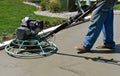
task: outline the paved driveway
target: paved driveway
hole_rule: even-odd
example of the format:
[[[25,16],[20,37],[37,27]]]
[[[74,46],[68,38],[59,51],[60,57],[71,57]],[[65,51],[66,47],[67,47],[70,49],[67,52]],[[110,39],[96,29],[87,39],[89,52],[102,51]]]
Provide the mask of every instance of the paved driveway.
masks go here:
[[[21,59],[12,57],[6,54],[4,50],[2,51],[0,51],[0,76],[120,76],[120,15],[115,15],[115,31],[114,29],[115,35],[116,47],[115,52],[111,53],[100,52],[104,50],[97,50],[95,47],[98,45],[102,44],[102,33],[92,49],[93,53],[77,54],[77,50],[74,49],[74,47],[81,44],[87,31],[87,28],[90,22],[88,22],[81,24],[77,26],[72,27],[62,31],[56,34],[56,35],[54,39],[56,40],[54,41],[58,47],[59,48],[57,53],[47,57],[34,59]]]

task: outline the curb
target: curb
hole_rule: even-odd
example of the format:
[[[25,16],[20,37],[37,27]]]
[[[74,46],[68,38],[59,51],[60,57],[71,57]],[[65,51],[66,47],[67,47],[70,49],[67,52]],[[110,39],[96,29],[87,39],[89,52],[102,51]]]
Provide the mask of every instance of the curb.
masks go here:
[[[54,30],[60,26],[62,24],[58,25],[57,25],[53,27],[51,27],[41,31],[41,32],[38,33],[38,35],[41,34],[50,32]],[[0,50],[4,49],[6,45],[7,45],[11,43],[13,39],[12,39],[5,41],[1,43],[0,44]],[[71,27],[76,25],[79,24],[80,24],[87,21],[91,18],[91,16],[87,16],[86,18],[85,16],[85,20],[78,23],[75,23],[71,24]]]
[[[29,5],[34,6],[38,8],[40,8],[40,6],[35,4],[35,3],[28,2],[24,1],[23,3]]]
[[[114,14],[116,15],[120,15],[120,10],[114,10]]]

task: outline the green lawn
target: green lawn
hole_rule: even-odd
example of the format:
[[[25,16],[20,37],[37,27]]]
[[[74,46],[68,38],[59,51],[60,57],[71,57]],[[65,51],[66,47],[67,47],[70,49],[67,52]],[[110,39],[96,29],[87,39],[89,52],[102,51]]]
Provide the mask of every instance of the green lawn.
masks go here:
[[[21,19],[30,14],[34,15],[33,16],[33,18],[37,19],[41,19],[45,21],[49,21],[51,23],[61,21],[64,19],[56,18],[48,17],[35,15],[33,12],[39,9],[36,9],[38,8],[32,6],[23,4],[23,1],[25,0],[0,0],[0,36],[0,38],[2,34],[1,34],[2,32],[6,32],[7,34],[11,34],[15,32],[15,29],[19,26]],[[115,7],[115,9],[120,9],[119,6],[120,8],[120,3],[118,3]]]
[[[41,19],[45,21],[49,21],[51,23],[58,21],[62,21],[64,19],[56,18],[48,17],[35,15],[33,12],[36,10],[38,10],[37,8],[32,6],[23,4],[23,1],[25,0],[0,0],[0,36],[1,38],[1,33],[4,32],[8,33],[6,34],[11,34],[15,32],[15,29],[19,26],[21,19],[28,15],[32,14],[34,19]]]
[[[120,2],[119,2],[115,5],[114,9],[116,10],[120,10]]]

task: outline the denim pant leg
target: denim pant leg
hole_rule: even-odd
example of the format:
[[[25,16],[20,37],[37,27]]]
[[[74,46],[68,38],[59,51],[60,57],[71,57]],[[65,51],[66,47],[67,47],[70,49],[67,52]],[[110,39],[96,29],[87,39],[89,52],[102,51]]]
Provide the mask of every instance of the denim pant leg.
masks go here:
[[[103,43],[108,46],[113,47],[115,47],[115,44],[114,40],[113,36],[114,38],[113,29],[113,22],[114,18],[113,20],[114,16],[113,18],[114,14],[113,16],[113,10],[109,10],[111,11],[108,11],[107,18],[104,23],[103,30],[102,28],[103,36]]]
[[[88,33],[87,33],[83,42],[83,46],[87,48],[87,49],[91,49],[98,37],[101,31],[105,20],[107,16],[106,17],[106,13],[104,14],[101,10],[103,9],[103,5],[102,5],[98,7],[93,11],[91,21],[91,23],[89,27],[88,28]]]
[[[91,1],[90,0],[86,0],[86,5],[90,6],[91,5]]]

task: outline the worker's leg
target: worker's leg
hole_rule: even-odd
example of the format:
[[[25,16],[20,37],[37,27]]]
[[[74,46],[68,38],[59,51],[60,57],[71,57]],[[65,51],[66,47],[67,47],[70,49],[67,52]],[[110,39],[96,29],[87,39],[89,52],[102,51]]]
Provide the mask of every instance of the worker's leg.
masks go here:
[[[92,14],[91,23],[89,27],[88,28],[88,33],[87,33],[83,42],[83,46],[88,49],[91,49],[98,37],[102,29],[104,22],[106,18],[106,13],[103,13],[101,10],[103,9],[103,5],[99,6],[94,10]]]
[[[113,16],[113,10],[109,10],[111,11],[108,11],[107,18],[104,23],[103,30],[102,28],[103,36],[103,41],[105,45],[111,47],[115,47],[115,44],[114,40],[113,36],[114,38],[113,29],[113,22],[114,18],[113,20],[114,16],[113,18],[114,14]]]

